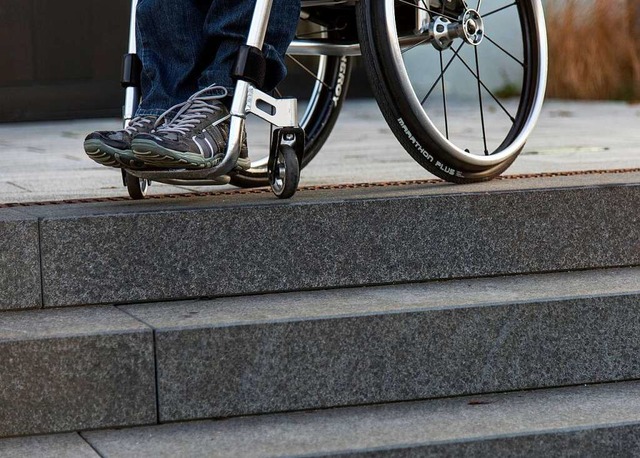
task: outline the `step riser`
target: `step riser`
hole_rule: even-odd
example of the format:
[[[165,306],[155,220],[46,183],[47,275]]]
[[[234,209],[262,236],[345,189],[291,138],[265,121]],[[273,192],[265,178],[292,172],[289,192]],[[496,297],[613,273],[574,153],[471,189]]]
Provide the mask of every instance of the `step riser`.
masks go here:
[[[0,319],[0,336],[6,329],[24,329],[27,335],[32,327],[58,327],[70,329],[69,336],[46,337],[24,340],[18,337],[12,340],[0,339],[0,437],[133,425],[154,424],[157,420],[152,331],[111,306],[77,310],[69,309],[68,315],[54,310],[50,313],[26,312],[31,318],[4,314]],[[91,324],[100,320],[123,322],[124,326],[107,327]],[[84,327],[80,335],[74,335],[79,327]]]
[[[305,321],[202,328],[156,329],[156,352],[158,376],[160,418],[163,422],[399,401],[632,379],[640,379],[640,313],[640,295],[427,311]],[[140,315],[149,323],[150,313]],[[136,316],[135,306],[128,312]],[[191,313],[186,305],[182,313]]]
[[[58,306],[164,300],[418,281],[622,266],[640,265],[640,226],[636,209],[640,206],[640,186],[626,186],[460,195],[415,196],[393,199],[340,201],[299,204],[274,204],[185,211],[44,219],[40,223],[44,306]]]
[[[42,306],[40,266],[38,222],[36,218],[30,218],[18,212],[12,210],[2,209],[0,213],[0,310],[38,307]]]
[[[409,400],[566,385],[640,379],[640,316],[638,309],[640,294],[544,302],[402,312],[281,322],[277,321],[227,326],[156,328],[154,340],[150,328],[141,322],[153,323],[152,307],[130,306],[121,311],[109,306],[16,313],[14,322],[2,316],[5,329],[22,329],[35,323],[23,314],[36,316],[40,327],[51,325],[73,330],[68,337],[15,339],[0,344],[0,437],[155,423],[157,419],[155,388],[157,383],[159,418],[162,422]],[[187,302],[176,312],[187,317],[198,313]],[[89,330],[78,336],[79,321]]]

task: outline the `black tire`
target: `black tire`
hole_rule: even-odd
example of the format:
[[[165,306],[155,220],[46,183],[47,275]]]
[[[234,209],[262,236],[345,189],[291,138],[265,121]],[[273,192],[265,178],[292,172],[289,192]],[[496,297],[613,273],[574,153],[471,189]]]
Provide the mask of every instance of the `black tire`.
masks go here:
[[[336,123],[347,95],[353,63],[353,59],[349,57],[326,56],[326,68],[320,83],[310,90],[309,99],[315,101],[303,116],[300,126],[305,132],[306,143],[301,168],[307,166],[318,153],[329,137]],[[269,180],[267,168],[263,161],[262,166],[239,172],[231,176],[231,184],[240,187],[247,188],[269,186]],[[327,33],[329,39],[335,38],[336,31]],[[289,57],[288,62],[293,65],[299,65]],[[315,72],[317,69],[309,69]]]
[[[296,193],[300,179],[300,166],[298,158],[294,149],[287,145],[280,145],[278,155],[276,159],[276,163],[269,174],[269,181],[273,192],[279,199],[289,199]]]
[[[145,183],[143,183],[143,180],[130,174],[130,173],[125,172],[125,180],[127,189],[130,196],[134,200],[141,200],[145,198],[146,194],[146,189],[148,185]]]
[[[398,38],[399,22],[386,19],[391,8],[400,10],[410,3],[403,0],[361,0],[357,8],[357,17],[363,52],[371,85],[381,110],[396,137],[411,156],[423,167],[438,177],[454,183],[470,183],[490,180],[504,172],[520,154],[532,125],[536,122],[543,101],[546,82],[546,36],[539,0],[517,0],[513,5],[520,19],[520,28],[522,32],[522,82],[516,115],[512,115],[513,124],[497,137],[494,147],[488,147],[483,108],[483,94],[494,103],[499,103],[499,99],[485,86],[478,85],[478,95],[484,150],[473,153],[462,144],[467,140],[457,142],[449,138],[449,121],[447,117],[447,97],[444,79],[437,78],[424,100],[409,76],[404,54],[420,46],[426,46],[419,51],[428,54],[432,51],[436,53],[435,63],[426,61],[423,65],[432,67],[439,64],[440,74],[446,73],[442,57],[449,49],[439,51],[429,42],[401,49]],[[439,128],[424,104],[438,83],[442,85],[442,94],[445,128]],[[492,46],[496,43],[485,39],[475,48],[476,60],[479,46]],[[446,59],[464,62],[457,54],[461,51],[456,52],[452,52]],[[473,68],[467,67],[473,77]],[[455,40],[451,48],[456,49]],[[481,75],[477,66],[477,75]]]

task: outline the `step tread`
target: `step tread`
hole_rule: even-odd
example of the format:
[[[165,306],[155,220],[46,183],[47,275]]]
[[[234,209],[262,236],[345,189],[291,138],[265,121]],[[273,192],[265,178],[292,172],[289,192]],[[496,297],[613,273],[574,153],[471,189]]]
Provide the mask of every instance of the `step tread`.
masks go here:
[[[494,453],[505,452],[504,447],[515,447],[519,438],[535,435],[550,437],[603,429],[609,430],[633,426],[640,427],[640,382],[621,383],[447,399],[269,415],[118,430],[86,432],[82,435],[101,455],[113,457],[140,456],[201,456],[216,457],[241,456],[245,457],[318,455],[422,447],[425,452],[432,446],[443,447],[489,440]],[[594,453],[588,440],[576,443],[585,447],[584,452]],[[536,441],[538,451],[544,447],[545,439]],[[614,447],[621,444],[611,443],[604,446]]]
[[[4,458],[22,458],[27,457],[50,458],[100,458],[100,455],[93,450],[89,444],[77,433],[62,434],[13,438],[0,440],[0,455]]]
[[[352,288],[330,290],[260,295],[122,306],[121,308],[154,328],[163,330],[196,327],[220,327],[283,321],[293,321],[379,314],[410,312],[562,300],[611,295],[640,294],[640,267],[612,269],[462,280],[457,280],[389,286]]]
[[[450,196],[474,194],[480,195],[507,192],[552,191],[564,189],[593,188],[626,185],[635,186],[640,184],[640,173],[611,173],[603,170],[602,173],[578,174],[571,176],[556,176],[495,180],[491,182],[460,186],[447,183],[407,184],[380,184],[346,185],[342,188],[300,190],[294,200],[276,200],[269,191],[224,193],[200,198],[188,197],[179,197],[161,200],[127,201],[25,206],[12,209],[19,213],[45,219],[72,218],[110,215],[110,216],[209,209],[227,209],[237,207],[267,206],[286,207],[305,205],[318,205],[365,200],[392,199],[407,199],[430,196]],[[0,208],[0,215],[11,210]]]
[[[89,306],[85,307],[63,308],[42,310],[10,311],[0,313],[0,343],[23,340],[36,340],[52,338],[65,338],[82,336],[151,331],[148,327],[138,320],[112,306]]]

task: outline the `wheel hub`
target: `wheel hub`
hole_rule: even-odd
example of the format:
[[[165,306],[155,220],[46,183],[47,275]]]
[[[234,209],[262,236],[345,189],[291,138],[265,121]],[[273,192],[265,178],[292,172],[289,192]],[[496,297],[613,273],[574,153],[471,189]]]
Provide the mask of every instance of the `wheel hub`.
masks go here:
[[[484,23],[482,18],[478,12],[472,9],[468,9],[464,14],[461,21],[463,34],[462,38],[469,44],[476,46],[482,42],[484,38]]]
[[[461,38],[467,43],[473,46],[477,46],[483,41],[485,33],[484,28],[484,22],[478,11],[471,9],[467,9],[460,17],[458,21],[454,21],[444,16],[435,16],[428,27],[428,32],[432,39],[432,43],[435,48],[439,50],[444,50],[449,48],[456,39]]]
[[[275,165],[274,174],[275,179],[273,185],[274,183],[274,187],[277,191],[281,191],[284,188],[286,176],[286,169],[285,160],[283,154],[279,152],[277,159],[277,161]]]

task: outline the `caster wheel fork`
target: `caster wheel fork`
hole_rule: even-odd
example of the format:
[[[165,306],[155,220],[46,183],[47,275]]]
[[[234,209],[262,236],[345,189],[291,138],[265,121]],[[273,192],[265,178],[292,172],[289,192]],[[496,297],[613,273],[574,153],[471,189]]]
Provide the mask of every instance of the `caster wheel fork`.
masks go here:
[[[285,145],[281,145],[276,158],[274,166],[270,173],[270,182],[272,191],[278,198],[285,199],[291,198],[297,190],[300,178],[300,169],[299,162],[294,150],[289,146]]]
[[[288,199],[294,196],[297,190],[300,181],[301,157],[304,151],[304,132],[300,129],[278,129],[273,135],[271,156],[269,162],[269,182],[273,193],[280,199]]]
[[[123,179],[124,183],[127,188],[130,197],[134,200],[141,200],[145,198],[150,185],[150,181],[146,179],[139,178],[129,173],[122,169]]]

